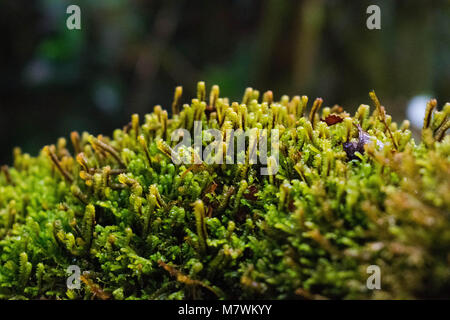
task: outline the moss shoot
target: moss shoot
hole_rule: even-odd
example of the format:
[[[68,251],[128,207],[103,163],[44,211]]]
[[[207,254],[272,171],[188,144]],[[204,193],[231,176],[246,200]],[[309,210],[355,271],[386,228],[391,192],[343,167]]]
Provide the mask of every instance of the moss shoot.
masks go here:
[[[249,87],[240,102],[232,102],[219,95],[219,86],[213,86],[207,98],[205,83],[199,82],[197,97],[182,106],[182,87],[176,88],[171,117],[160,105],[142,118],[133,114],[130,124],[108,136],[71,132],[70,143],[61,137],[55,145],[45,146],[36,158],[15,149],[13,167],[3,166],[0,175],[0,299],[355,299],[450,298],[450,136],[445,134],[450,125],[450,103],[438,110],[436,99],[428,102],[420,144],[413,140],[408,121],[398,125],[387,115],[374,92],[369,93],[374,106],[361,105],[353,117],[338,106],[322,107],[323,99],[316,99],[309,108],[307,96],[282,96],[277,103],[271,91],[262,94]],[[275,174],[269,163],[269,175],[261,175],[260,164],[248,163],[250,147],[242,155],[247,161],[242,164],[210,164],[201,160],[191,165],[173,163],[171,155],[176,143],[171,141],[171,134],[178,128],[194,131],[194,121],[201,121],[204,129],[275,129],[279,130],[279,167]],[[367,288],[368,269],[373,264],[381,270],[381,290]],[[81,269],[80,289],[68,289],[69,265]]]

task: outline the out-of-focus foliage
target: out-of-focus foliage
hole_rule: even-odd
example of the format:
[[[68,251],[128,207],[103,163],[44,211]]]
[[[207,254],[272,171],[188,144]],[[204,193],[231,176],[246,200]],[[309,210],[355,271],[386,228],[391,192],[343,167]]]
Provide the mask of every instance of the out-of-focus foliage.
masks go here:
[[[406,101],[419,94],[430,95],[449,102],[450,82],[450,9],[448,0],[380,0],[375,3],[381,7],[382,30],[366,29],[366,8],[374,1],[303,0],[299,1],[273,0],[184,1],[180,0],[149,1],[141,0],[35,0],[19,1],[0,1],[0,28],[3,36],[0,51],[0,163],[11,163],[10,149],[18,145],[35,155],[40,147],[71,130],[110,133],[134,112],[147,112],[153,105],[170,99],[169,93],[175,85],[184,84],[186,93],[195,95],[195,86],[189,85],[201,79],[221,85],[222,91],[232,98],[238,98],[242,88],[249,85],[288,93],[305,92],[339,103],[349,109],[366,99],[366,93],[375,88],[390,106],[394,119],[403,119]],[[69,4],[79,4],[82,14],[82,31],[69,31],[66,27],[66,9]]]
[[[412,139],[408,120],[398,126],[386,112],[372,91],[375,107],[371,113],[369,105],[360,105],[353,118],[339,106],[321,107],[323,99],[316,99],[310,109],[307,96],[283,97],[275,103],[271,91],[264,93],[248,88],[240,104],[219,96],[219,88],[214,86],[208,101],[204,84],[199,82],[197,97],[180,112],[181,88],[176,89],[173,118],[159,105],[142,119],[136,113],[128,125],[114,131],[113,137],[71,133],[71,148],[62,137],[56,145],[46,146],[36,158],[16,149],[13,168],[3,167],[0,179],[0,297],[15,299],[31,298],[84,299],[203,299],[210,298],[231,299],[254,298],[284,299],[291,298],[450,298],[450,136],[445,134],[449,126],[450,103],[438,111],[436,99],[428,102],[423,131],[423,141],[419,145]],[[175,165],[170,157],[174,143],[170,139],[171,133],[182,127],[192,131],[194,120],[202,121],[204,129],[280,129],[279,171],[274,175],[260,175],[259,165],[217,164]],[[68,265],[78,265],[83,271],[81,289],[68,290],[66,285]],[[378,265],[381,269],[381,290],[368,290],[366,285],[368,265]],[[245,155],[247,162],[253,149],[247,140]],[[353,147],[352,160],[348,159],[347,151]]]

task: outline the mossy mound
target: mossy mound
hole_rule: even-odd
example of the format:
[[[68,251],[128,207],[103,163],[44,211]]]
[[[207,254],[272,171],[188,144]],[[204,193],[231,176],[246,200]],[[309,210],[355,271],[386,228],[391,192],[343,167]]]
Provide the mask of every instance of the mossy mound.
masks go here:
[[[373,92],[374,110],[362,104],[353,117],[337,106],[321,108],[322,100],[317,98],[306,116],[308,97],[284,97],[274,103],[272,92],[266,92],[260,100],[258,90],[247,89],[241,103],[229,103],[228,99],[219,97],[219,88],[214,85],[207,102],[204,83],[198,83],[198,97],[189,105],[181,105],[181,88],[177,87],[170,120],[167,112],[158,106],[140,122],[136,114],[124,129],[115,130],[112,138],[72,132],[70,149],[62,137],[55,146],[46,146],[36,158],[15,149],[14,167],[3,167],[0,179],[0,297],[4,299],[184,299],[413,298],[450,298],[450,136],[445,134],[449,124],[450,103],[437,112],[435,99],[428,103],[420,145],[412,139],[407,120],[400,126],[391,121]],[[170,156],[174,143],[170,134],[180,127],[192,131],[195,120],[202,121],[203,129],[278,129],[280,133],[279,148],[279,171],[272,175],[260,175],[261,164],[174,164]],[[366,285],[368,265],[378,265],[381,271],[381,290],[369,290]],[[83,271],[80,289],[67,289],[67,267],[77,265]],[[244,156],[248,160],[250,147]]]

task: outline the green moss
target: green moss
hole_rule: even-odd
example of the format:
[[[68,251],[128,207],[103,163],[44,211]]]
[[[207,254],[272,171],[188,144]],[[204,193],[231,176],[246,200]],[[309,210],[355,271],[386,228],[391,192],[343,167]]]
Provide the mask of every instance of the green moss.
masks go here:
[[[361,105],[353,118],[339,107],[321,109],[322,99],[317,99],[307,113],[308,97],[284,97],[274,103],[272,91],[266,92],[260,101],[258,90],[247,89],[241,103],[229,103],[228,99],[219,97],[219,87],[213,86],[207,103],[204,83],[199,83],[197,99],[181,107],[181,88],[176,88],[171,117],[159,106],[140,123],[139,116],[134,114],[129,125],[115,131],[112,137],[71,134],[72,147],[67,147],[65,138],[58,139],[57,146],[46,146],[36,158],[15,149],[14,167],[3,167],[0,179],[0,297],[4,299],[42,298],[75,299],[139,299],[344,298],[407,298],[450,297],[450,136],[445,134],[449,124],[450,103],[435,113],[436,100],[429,101],[422,131],[423,142],[418,144],[412,139],[407,120],[400,127],[385,113],[374,93],[370,93],[376,107],[371,114],[368,105]],[[249,150],[245,154],[246,164],[213,164],[175,165],[170,157],[174,143],[170,139],[172,132],[180,127],[193,131],[195,120],[201,120],[204,129],[280,129],[279,171],[271,175],[261,175],[259,164],[248,164]],[[381,290],[370,290],[366,288],[367,266],[376,264],[381,268]],[[69,265],[78,265],[83,272],[80,289],[67,289],[67,269]],[[269,173],[274,173],[272,164],[269,160]]]

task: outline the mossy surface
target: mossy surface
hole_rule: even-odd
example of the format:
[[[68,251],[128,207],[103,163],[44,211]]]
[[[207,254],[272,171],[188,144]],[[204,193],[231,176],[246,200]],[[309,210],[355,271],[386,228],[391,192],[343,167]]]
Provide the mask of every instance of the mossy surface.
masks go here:
[[[141,120],[137,114],[127,126],[114,132],[112,138],[72,132],[70,147],[62,137],[56,145],[46,146],[37,157],[32,157],[16,148],[13,167],[3,167],[0,179],[0,299],[181,299],[412,298],[450,298],[450,136],[445,134],[449,124],[450,103],[437,112],[436,100],[429,101],[420,143],[413,141],[407,120],[400,126],[390,120],[372,92],[374,108],[362,104],[353,117],[337,106],[321,108],[322,100],[318,99],[308,107],[308,97],[283,97],[275,103],[271,91],[260,96],[257,90],[247,89],[241,103],[233,103],[219,96],[219,88],[214,85],[208,100],[203,82],[198,84],[198,97],[188,105],[180,105],[182,88],[176,88],[172,117],[158,105]],[[202,121],[203,129],[252,128],[280,130],[279,171],[274,175],[260,175],[260,165],[214,164],[175,165],[169,155],[175,143],[170,141],[171,133],[178,128],[193,130],[194,120]],[[381,272],[381,290],[369,290],[366,286],[368,265],[379,265]],[[66,285],[69,265],[77,265],[83,270],[81,288],[70,290]]]

